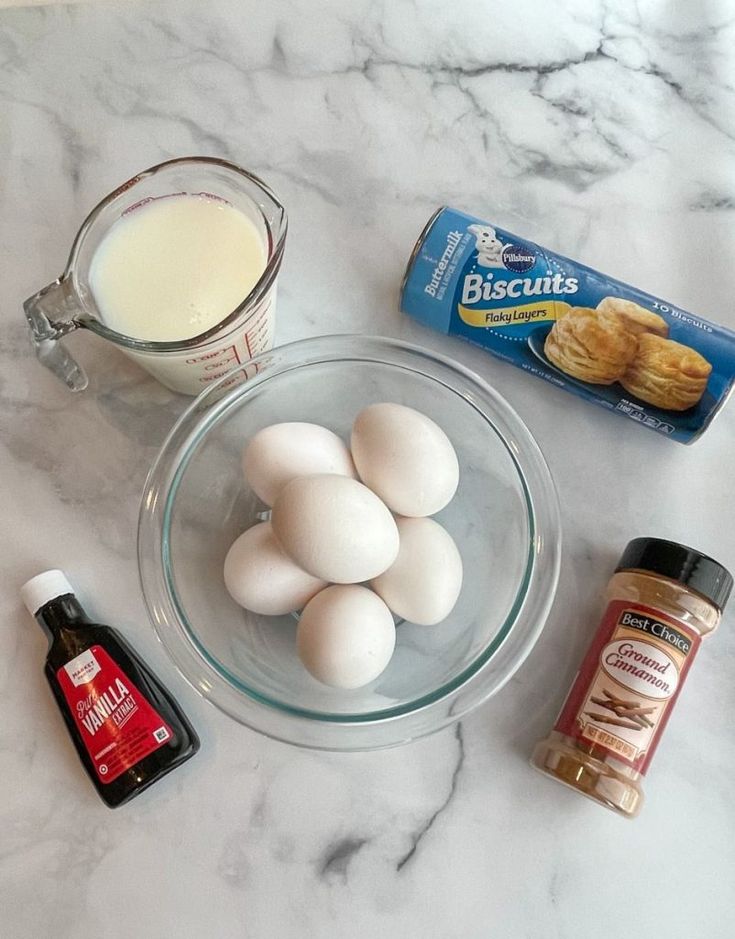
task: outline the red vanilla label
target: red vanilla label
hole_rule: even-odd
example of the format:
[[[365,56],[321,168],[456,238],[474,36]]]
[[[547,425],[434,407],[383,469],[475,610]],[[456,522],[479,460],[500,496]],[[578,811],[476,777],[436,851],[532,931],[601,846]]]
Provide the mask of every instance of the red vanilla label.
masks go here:
[[[172,736],[171,728],[101,646],[94,645],[57,670],[57,678],[101,783],[109,783],[170,740]]]

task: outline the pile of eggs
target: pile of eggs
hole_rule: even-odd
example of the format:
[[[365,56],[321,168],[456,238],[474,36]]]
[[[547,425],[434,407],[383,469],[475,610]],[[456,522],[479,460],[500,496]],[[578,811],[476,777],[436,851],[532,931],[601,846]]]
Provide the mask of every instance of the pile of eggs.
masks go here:
[[[354,420],[349,450],[341,438],[325,427],[308,423],[280,423],[262,429],[248,442],[243,455],[243,470],[249,486],[271,511],[271,520],[258,523],[240,535],[229,550],[224,565],[224,582],[235,602],[255,613],[274,616],[301,610],[297,632],[299,658],[313,677],[327,685],[347,689],[360,687],[374,680],[387,666],[395,648],[396,634],[394,617],[427,626],[441,622],[456,604],[462,584],[462,559],[450,534],[430,516],[444,508],[455,495],[459,478],[458,458],[447,435],[435,422],[412,408],[390,402],[365,407]]]

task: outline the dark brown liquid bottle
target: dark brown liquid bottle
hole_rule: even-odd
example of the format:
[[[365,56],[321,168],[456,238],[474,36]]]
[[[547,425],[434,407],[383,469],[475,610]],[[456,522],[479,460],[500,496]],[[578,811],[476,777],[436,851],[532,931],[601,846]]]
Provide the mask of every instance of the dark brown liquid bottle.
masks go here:
[[[109,626],[93,623],[85,613],[62,571],[48,571],[27,582],[22,589],[23,601],[45,631],[50,643],[45,666],[45,674],[86,771],[104,802],[110,807],[116,807],[130,800],[195,754],[199,748],[199,739],[175,700],[119,633]]]

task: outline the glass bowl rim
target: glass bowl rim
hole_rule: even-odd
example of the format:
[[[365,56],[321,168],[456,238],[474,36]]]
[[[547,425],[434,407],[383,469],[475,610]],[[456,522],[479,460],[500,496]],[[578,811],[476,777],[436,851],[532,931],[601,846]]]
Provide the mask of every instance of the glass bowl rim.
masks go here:
[[[326,749],[367,749],[399,743],[404,739],[363,743],[353,746],[343,740],[332,746],[311,742],[303,745],[299,731],[307,724],[351,732],[387,727],[447,705],[445,715],[407,738],[428,734],[457,720],[499,690],[519,668],[537,641],[551,606],[559,575],[561,533],[558,500],[550,472],[533,436],[509,404],[478,375],[450,358],[400,340],[349,334],[339,334],[299,340],[272,349],[239,366],[203,391],[179,417],[162,445],[147,477],[140,509],[138,529],[139,576],[148,612],[158,637],[181,674],[201,694],[234,719],[266,735],[295,744]],[[186,468],[209,431],[253,390],[296,368],[355,360],[412,371],[463,398],[491,428],[512,461],[526,508],[527,545],[524,571],[504,623],[467,666],[439,687],[405,703],[363,713],[317,711],[292,705],[267,696],[238,679],[202,645],[176,593],[169,566],[171,513]],[[525,627],[526,634],[504,675],[490,681],[463,706],[453,707],[460,692],[474,682],[479,682],[515,628]],[[485,400],[478,403],[430,370],[431,365],[478,388]],[[247,375],[257,366],[268,366],[226,392],[237,372]],[[290,726],[274,727],[267,715],[283,717]],[[489,415],[482,406],[492,405]]]

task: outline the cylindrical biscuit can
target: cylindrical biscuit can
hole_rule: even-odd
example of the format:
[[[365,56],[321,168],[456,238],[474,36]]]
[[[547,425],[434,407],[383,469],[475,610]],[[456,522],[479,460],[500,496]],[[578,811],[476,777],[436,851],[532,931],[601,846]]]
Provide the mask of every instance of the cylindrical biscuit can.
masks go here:
[[[681,443],[691,443],[706,429],[735,386],[735,334],[645,292],[488,223],[445,206],[432,216],[414,247],[401,285],[401,310],[442,333],[463,337],[501,358],[564,389]]]

